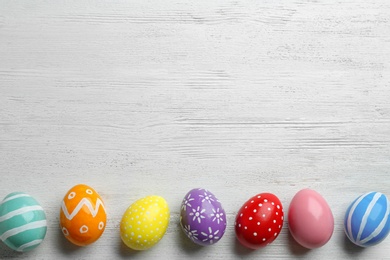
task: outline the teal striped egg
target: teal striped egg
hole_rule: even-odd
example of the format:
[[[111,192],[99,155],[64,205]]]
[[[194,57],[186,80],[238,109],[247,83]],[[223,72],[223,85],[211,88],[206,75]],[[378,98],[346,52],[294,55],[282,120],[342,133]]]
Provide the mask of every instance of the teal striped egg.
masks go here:
[[[9,247],[14,250],[21,252],[25,252],[35,248],[42,242],[46,234],[47,228],[46,216],[44,210],[35,199],[26,193],[15,192],[6,196],[0,205],[0,239]]]

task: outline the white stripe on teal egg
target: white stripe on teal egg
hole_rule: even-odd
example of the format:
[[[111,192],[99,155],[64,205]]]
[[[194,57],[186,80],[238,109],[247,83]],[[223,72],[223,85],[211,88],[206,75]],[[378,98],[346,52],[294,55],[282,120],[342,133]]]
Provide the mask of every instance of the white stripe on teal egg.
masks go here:
[[[356,241],[361,242],[361,236],[365,227],[367,223],[367,220],[369,216],[370,215],[373,208],[379,199],[382,195],[381,193],[375,193],[375,194],[368,206],[364,214],[360,225],[358,234],[356,238]]]
[[[362,195],[362,196],[359,197],[352,206],[349,212],[347,222],[347,226],[349,237],[353,240],[354,240],[352,232],[352,216],[359,203],[366,197]]]
[[[25,248],[26,250],[27,248],[39,245],[43,240],[41,239],[37,239],[32,241],[31,241],[22,245],[18,248],[17,247],[16,251],[21,252],[23,252]]]
[[[385,216],[380,223],[378,226],[369,236],[359,242],[362,244],[364,244],[368,242],[375,237],[381,233],[385,227],[386,224],[388,220],[388,217],[385,217],[390,215],[390,203],[388,200]]]
[[[47,221],[45,220],[39,220],[41,221],[37,221],[26,224],[22,226],[11,229],[5,232],[0,236],[0,240],[4,241],[10,237],[18,234],[22,232],[26,231],[43,227],[47,227]]]
[[[30,195],[23,193],[19,193],[21,194],[17,194],[10,197],[4,199],[0,205],[6,202],[22,197],[31,197]]]
[[[33,211],[43,211],[43,209],[40,205],[37,205],[33,206],[29,206],[21,208],[18,209],[10,212],[2,216],[0,216],[0,223],[13,217],[16,216]]]

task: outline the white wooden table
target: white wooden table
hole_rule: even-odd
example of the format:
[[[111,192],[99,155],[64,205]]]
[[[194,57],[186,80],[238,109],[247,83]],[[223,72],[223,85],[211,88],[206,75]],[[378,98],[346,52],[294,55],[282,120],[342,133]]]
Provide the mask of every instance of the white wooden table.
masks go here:
[[[345,237],[342,222],[346,208],[358,195],[373,190],[390,195],[390,5],[389,0],[309,1],[190,1],[184,0],[156,1],[26,1],[0,0],[0,198],[14,191],[25,191],[38,199],[47,212],[49,229],[44,243],[35,250],[25,254],[16,254],[0,244],[0,258],[53,259],[159,259],[268,259],[285,258],[324,259],[390,259],[390,237],[377,247],[362,249],[352,245]],[[261,192],[273,192],[282,200],[286,212],[294,193],[307,186],[323,194],[335,216],[335,230],[332,239],[321,249],[306,250],[295,243],[289,234],[287,222],[276,242],[263,249],[250,252],[235,241],[233,226],[236,212],[249,197]],[[89,247],[77,248],[65,240],[58,226],[60,202],[67,190],[78,183],[85,183],[95,188],[105,200],[108,212],[107,229],[99,241]],[[189,189],[203,187],[215,193],[225,207],[229,222],[226,234],[218,244],[205,248],[195,246],[185,237],[178,224],[181,200]],[[125,209],[137,199],[152,194],[164,196],[171,207],[171,222],[165,238],[152,249],[142,252],[133,252],[122,244],[119,235],[119,222]]]

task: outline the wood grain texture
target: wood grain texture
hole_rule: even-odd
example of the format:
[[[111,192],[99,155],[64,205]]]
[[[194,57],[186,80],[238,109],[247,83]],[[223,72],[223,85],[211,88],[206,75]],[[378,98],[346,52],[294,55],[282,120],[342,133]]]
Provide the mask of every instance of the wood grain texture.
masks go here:
[[[0,258],[57,259],[69,258],[82,259],[157,259],[163,256],[172,259],[279,259],[390,259],[390,239],[377,246],[363,250],[352,245],[344,236],[342,221],[347,206],[358,195],[373,190],[390,194],[390,2],[386,0],[372,1],[224,1],[143,1],[23,1],[0,0],[0,198],[16,190],[28,192],[39,200],[47,213],[49,229],[46,240],[39,248],[27,254],[15,254],[0,244]],[[321,193],[331,205],[335,219],[335,232],[329,243],[320,249],[307,251],[296,244],[288,233],[287,223],[278,239],[268,247],[257,251],[246,250],[235,241],[233,226],[235,215],[241,205],[252,195],[267,191],[279,195],[286,212],[290,201],[297,191],[307,186]],[[67,190],[77,183],[86,183],[95,188],[105,200],[109,218],[106,231],[99,241],[87,248],[75,248],[62,237],[58,224],[60,202]],[[185,193],[195,187],[206,187],[218,196],[227,211],[229,223],[226,234],[219,243],[212,247],[200,248],[186,240],[178,224],[180,204]],[[165,196],[171,208],[171,222],[165,238],[153,249],[143,252],[131,252],[120,242],[119,222],[125,209],[135,200],[150,194]]]

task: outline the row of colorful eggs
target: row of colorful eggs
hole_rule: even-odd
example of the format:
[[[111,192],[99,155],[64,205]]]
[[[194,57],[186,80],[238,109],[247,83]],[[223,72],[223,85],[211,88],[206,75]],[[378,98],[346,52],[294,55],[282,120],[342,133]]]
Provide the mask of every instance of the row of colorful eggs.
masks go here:
[[[44,239],[47,229],[46,217],[43,209],[34,198],[25,193],[18,192],[9,194],[0,204],[0,239],[8,246],[16,251],[25,252],[37,247]],[[63,234],[72,243],[79,246],[85,246],[97,241],[104,231],[106,224],[106,211],[102,198],[93,188],[83,184],[79,184],[70,189],[64,197],[60,211],[60,226]],[[269,193],[262,193],[254,196],[244,203],[237,214],[235,222],[235,231],[237,239],[245,246],[252,249],[263,247],[273,242],[278,236],[282,228],[284,220],[284,214],[282,204],[276,195]],[[334,227],[334,219],[330,208],[324,198],[314,190],[305,189],[298,192],[291,201],[288,214],[288,222],[290,231],[295,240],[304,247],[311,249],[320,247],[327,243],[332,235]],[[226,214],[219,200],[214,194],[207,190],[199,188],[189,191],[185,196],[181,204],[180,224],[187,237],[193,242],[199,245],[205,246],[214,244],[220,240],[224,234],[227,225]],[[169,224],[170,214],[167,202],[161,196],[147,196],[135,202],[125,211],[120,224],[120,232],[122,240],[127,246],[135,250],[145,250],[153,246],[161,240],[165,233]],[[348,208],[345,215],[344,227],[346,235],[354,244],[364,247],[375,245],[383,241],[390,231],[390,202],[384,194],[377,192],[369,192],[358,197]]]

